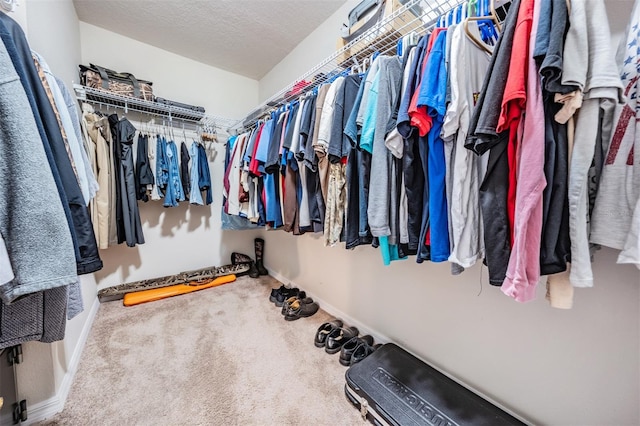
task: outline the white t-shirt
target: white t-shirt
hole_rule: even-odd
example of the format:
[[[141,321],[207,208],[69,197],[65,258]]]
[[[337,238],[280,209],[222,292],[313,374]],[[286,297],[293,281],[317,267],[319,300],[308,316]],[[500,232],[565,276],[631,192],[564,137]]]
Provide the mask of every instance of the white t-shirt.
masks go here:
[[[486,168],[486,156],[478,157],[471,151],[464,148],[471,115],[477,99],[482,89],[484,78],[490,62],[490,55],[479,47],[466,35],[463,25],[455,27],[451,45],[450,73],[451,89],[451,101],[447,109],[443,126],[443,137],[446,144],[453,144],[451,163],[451,234],[452,248],[449,261],[468,268],[484,257],[484,246],[479,199],[479,187]],[[469,22],[469,29],[480,39],[476,22]]]
[[[616,108],[614,128],[603,168],[600,184],[592,217],[590,242],[626,251],[618,262],[627,263],[635,263],[640,266],[640,227],[638,223],[640,216],[640,143],[637,120],[640,105],[637,101],[639,73],[637,67],[640,56],[638,49],[640,38],[640,7],[635,6],[627,36],[620,41],[624,46],[624,56],[622,61],[621,77],[625,92],[626,102]]]

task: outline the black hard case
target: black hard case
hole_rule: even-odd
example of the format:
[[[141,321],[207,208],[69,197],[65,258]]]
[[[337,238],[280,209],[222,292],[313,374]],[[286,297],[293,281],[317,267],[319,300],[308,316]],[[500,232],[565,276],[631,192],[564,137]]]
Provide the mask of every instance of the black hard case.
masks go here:
[[[524,425],[522,422],[413,356],[395,344],[385,344],[362,361],[352,366],[347,370],[345,392],[348,398],[372,423],[380,425],[436,425],[440,426],[469,425],[485,425],[489,426],[506,425]]]

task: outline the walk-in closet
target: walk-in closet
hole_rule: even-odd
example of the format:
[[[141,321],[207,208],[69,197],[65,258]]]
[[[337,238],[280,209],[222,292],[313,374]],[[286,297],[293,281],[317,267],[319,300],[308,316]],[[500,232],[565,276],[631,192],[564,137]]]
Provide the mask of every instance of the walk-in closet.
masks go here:
[[[640,140],[638,92],[640,77],[640,0],[0,0],[0,425],[174,425],[594,425],[640,425]]]

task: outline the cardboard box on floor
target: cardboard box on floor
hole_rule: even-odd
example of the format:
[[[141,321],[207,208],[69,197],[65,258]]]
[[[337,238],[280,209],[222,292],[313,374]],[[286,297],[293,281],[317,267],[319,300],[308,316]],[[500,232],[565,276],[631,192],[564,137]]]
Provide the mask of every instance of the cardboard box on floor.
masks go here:
[[[360,63],[374,52],[388,44],[389,40],[396,40],[419,28],[424,24],[409,9],[398,16],[391,22],[381,28],[361,43],[347,50],[337,57],[337,61],[340,66],[349,66],[353,64],[353,59]],[[386,19],[404,5],[398,0],[387,0],[384,6],[385,10],[381,20]],[[368,20],[363,19],[351,27],[350,34],[352,34],[362,27]],[[343,48],[349,43],[340,36],[337,41],[337,51]]]

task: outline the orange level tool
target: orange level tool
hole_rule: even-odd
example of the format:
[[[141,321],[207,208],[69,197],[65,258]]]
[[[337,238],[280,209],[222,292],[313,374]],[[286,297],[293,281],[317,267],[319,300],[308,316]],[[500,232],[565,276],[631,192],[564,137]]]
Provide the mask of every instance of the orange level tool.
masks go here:
[[[128,293],[124,295],[123,302],[124,306],[132,306],[148,302],[150,302],[197,291],[229,283],[236,280],[236,276],[233,274],[219,277],[209,282],[201,284],[195,283],[180,284],[176,285],[159,288]]]

